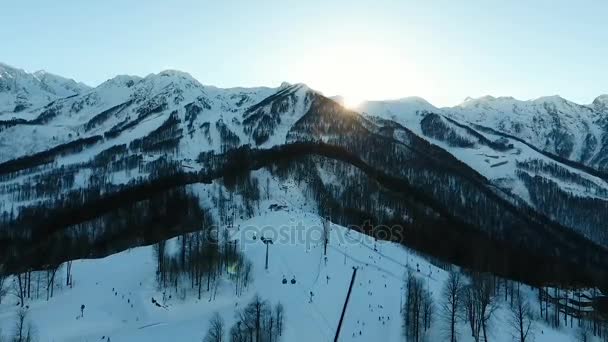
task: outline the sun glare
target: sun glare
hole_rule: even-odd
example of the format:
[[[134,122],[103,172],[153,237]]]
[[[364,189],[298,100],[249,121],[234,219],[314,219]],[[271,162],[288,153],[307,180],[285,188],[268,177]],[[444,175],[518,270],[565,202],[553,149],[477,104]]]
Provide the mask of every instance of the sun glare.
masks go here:
[[[390,46],[386,46],[376,41],[365,40],[350,44],[346,41],[319,46],[309,52],[302,54],[300,59],[296,59],[294,64],[289,70],[295,70],[291,79],[300,80],[313,88],[322,92],[327,96],[341,96],[345,108],[356,109],[365,101],[404,97],[414,95],[419,95],[429,88],[428,78],[424,75],[410,63],[407,51]]]
[[[343,99],[343,106],[350,109],[355,109],[363,103],[365,101],[361,98],[356,96],[344,96]]]

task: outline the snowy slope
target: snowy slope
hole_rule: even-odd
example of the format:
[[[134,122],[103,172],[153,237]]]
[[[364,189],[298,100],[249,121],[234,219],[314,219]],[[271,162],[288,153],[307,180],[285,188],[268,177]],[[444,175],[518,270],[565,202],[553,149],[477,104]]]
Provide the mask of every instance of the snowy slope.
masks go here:
[[[220,150],[230,136],[236,135],[236,146],[248,143],[255,143],[255,134],[265,134],[275,139],[264,140],[264,146],[271,146],[284,142],[287,131],[306,110],[309,94],[313,91],[304,85],[283,85],[276,88],[236,88],[222,89],[210,86],[204,86],[187,73],[172,70],[168,70],[141,78],[134,76],[118,76],[81,95],[60,99],[43,106],[20,112],[20,118],[28,120],[25,124],[8,125],[3,130],[0,125],[0,162],[39,152],[81,138],[86,138],[98,135],[106,135],[105,148],[118,144],[112,139],[117,137],[125,143],[148,135],[153,129],[157,128],[175,112],[185,135],[180,144],[185,158],[195,158],[200,152],[208,150]],[[277,103],[281,98],[256,108],[255,117],[246,112],[252,107],[274,94],[281,94],[290,101],[283,103]],[[246,127],[241,122],[253,117],[256,121],[252,122],[253,127]],[[17,146],[13,145],[18,136],[21,143]],[[267,127],[269,120],[276,120]]]
[[[517,100],[511,97],[498,97],[486,96],[474,99],[468,98],[462,103],[454,107],[436,108],[421,98],[407,98],[402,100],[376,101],[364,102],[356,108],[362,112],[397,121],[409,127],[416,124],[416,117],[428,112],[440,113],[462,122],[480,125],[521,138],[541,150],[600,169],[605,169],[608,138],[606,131],[608,114],[608,96],[601,95],[588,105],[580,105],[557,96],[548,96],[526,101]]]
[[[245,221],[237,222],[240,231],[233,232],[245,254],[254,264],[253,282],[241,297],[234,297],[234,286],[229,279],[221,279],[215,300],[209,300],[210,293],[205,293],[200,302],[192,292],[183,299],[174,297],[162,303],[164,308],[155,306],[150,300],[163,298],[155,286],[155,265],[152,247],[140,247],[98,260],[78,260],[73,263],[74,288],[57,285],[55,297],[48,301],[41,300],[30,303],[29,315],[40,341],[99,341],[105,336],[115,342],[126,341],[200,341],[204,335],[210,316],[216,311],[220,313],[230,327],[234,321],[234,311],[246,305],[252,296],[257,293],[272,304],[280,302],[285,306],[286,314],[284,341],[332,341],[354,267],[358,267],[356,279],[342,329],[340,341],[402,341],[400,309],[404,276],[410,271],[425,280],[437,304],[447,273],[416,254],[395,243],[377,241],[343,227],[332,225],[327,260],[323,255],[323,249],[318,237],[322,224],[319,216],[289,208],[278,211],[268,211]],[[569,341],[574,339],[575,329],[553,330],[542,323],[535,323],[535,341]],[[492,339],[498,341],[511,341],[511,333],[505,321],[507,304],[503,303],[494,320]],[[265,248],[259,240],[260,233],[291,232],[293,240],[275,238],[275,244],[271,246],[269,270],[264,269]],[[0,304],[0,326],[4,332],[11,332],[16,308],[12,297],[10,303]],[[440,323],[436,320],[433,331],[428,336],[430,341],[441,341]],[[472,341],[466,325],[460,324],[458,328],[462,341]],[[84,318],[79,318],[82,303],[86,306]],[[299,228],[303,231],[303,239],[296,239]],[[282,283],[283,278],[290,280],[286,285]],[[291,284],[290,279],[296,279],[296,284]],[[314,298],[310,302],[310,291]]]
[[[526,188],[516,174],[518,163],[534,160],[539,160],[547,164],[556,165],[578,175],[596,186],[587,187],[570,184],[548,174],[538,174],[558,182],[566,190],[576,195],[607,198],[605,194],[598,194],[598,189],[608,189],[608,184],[605,180],[581,170],[563,164],[536,151],[525,144],[516,140],[505,138],[503,136],[477,130],[473,126],[469,126],[465,120],[450,118],[449,114],[442,115],[442,110],[429,111],[424,108],[409,108],[399,111],[399,107],[389,104],[369,106],[364,105],[365,113],[371,116],[377,115],[385,118],[389,118],[411,130],[418,135],[443,148],[502,188],[508,189],[524,199],[529,199]],[[398,140],[400,136],[397,130],[395,136]]]
[[[550,96],[528,101],[520,101],[506,97],[495,98],[487,96],[483,98],[468,100],[453,108],[447,109],[447,111],[467,121],[491,127],[501,131],[515,135],[544,150],[563,157],[582,162],[586,162],[597,153],[598,143],[601,139],[602,133],[600,129],[596,124],[600,114],[588,106],[579,105],[557,96]]]
[[[516,196],[516,202],[522,200],[533,208],[564,225],[573,228],[594,241],[604,240],[594,233],[604,234],[600,227],[602,219],[589,221],[585,218],[596,217],[597,212],[603,213],[608,207],[608,180],[582,167],[567,164],[562,161],[528,145],[525,141],[504,137],[499,130],[493,131],[482,130],[463,119],[457,118],[441,110],[428,112],[423,109],[392,113],[381,110],[388,108],[396,110],[397,106],[383,105],[377,112],[366,112],[372,119],[375,115],[385,118],[389,117],[421,137],[445,150],[481,174],[499,189]],[[409,138],[400,128],[393,132],[394,138],[407,144]],[[596,211],[591,210],[588,204],[574,205],[578,198],[597,205]],[[557,195],[568,197],[568,203],[557,201]],[[379,123],[391,127],[391,122],[379,121]],[[559,208],[569,207],[569,213]]]
[[[395,121],[400,123],[407,127],[413,126],[417,126],[421,119],[428,113],[438,112],[438,108],[437,108],[422,98],[416,97],[408,97],[403,99],[388,101],[366,101],[357,106],[356,109],[365,115],[380,116],[385,119]]]

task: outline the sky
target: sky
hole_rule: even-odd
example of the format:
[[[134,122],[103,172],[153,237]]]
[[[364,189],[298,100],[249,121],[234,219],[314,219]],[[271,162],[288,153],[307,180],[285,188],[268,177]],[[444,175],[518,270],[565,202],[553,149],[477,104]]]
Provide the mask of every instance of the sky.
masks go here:
[[[511,96],[524,100],[547,95],[559,95],[579,103],[590,103],[595,97],[608,91],[608,1],[519,0],[501,1],[397,0],[350,1],[180,0],[105,0],[101,1],[63,0],[3,0],[0,21],[0,61],[30,71],[43,69],[94,86],[118,74],[145,75],[168,69],[187,71],[202,83],[222,87],[247,86],[277,86],[284,81],[292,83],[301,82],[328,95],[343,95],[349,101],[392,99],[419,95],[437,106],[451,106],[462,102],[466,97],[495,96]]]

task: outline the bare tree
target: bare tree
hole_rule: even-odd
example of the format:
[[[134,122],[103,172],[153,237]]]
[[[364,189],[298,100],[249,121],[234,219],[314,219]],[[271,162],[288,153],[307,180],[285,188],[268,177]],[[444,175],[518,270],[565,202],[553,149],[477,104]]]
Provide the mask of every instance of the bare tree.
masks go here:
[[[212,317],[210,321],[210,326],[204,339],[204,342],[224,342],[224,334],[225,324],[222,318],[219,313],[215,312]]]
[[[459,317],[459,313],[463,300],[462,298],[463,294],[463,278],[459,272],[451,271],[447,280],[444,286],[442,295],[443,299],[440,305],[440,312],[443,319],[447,321],[449,328],[449,332],[450,342],[456,342],[456,327]]]
[[[330,236],[330,224],[328,219],[323,219],[323,236],[322,236],[324,247],[324,255],[327,255],[327,246],[329,242]]]
[[[577,341],[580,342],[588,342],[590,339],[589,333],[584,327],[580,327],[577,332]]]
[[[165,288],[167,279],[166,278],[166,267],[165,263],[166,259],[166,252],[165,254],[166,246],[166,242],[167,241],[163,240],[158,242],[158,243],[154,245],[154,252],[157,265],[157,281],[159,285],[159,288]]]
[[[229,334],[231,342],[275,342],[279,340],[283,329],[284,312],[282,304],[277,304],[273,312],[272,308],[267,301],[263,300],[256,294],[251,302],[243,309],[236,313],[236,322],[232,327]]]
[[[48,269],[47,270],[47,301],[54,296],[54,287],[56,275],[61,265],[59,264],[57,265],[50,265]]]
[[[269,311],[268,307],[268,303],[260,298],[259,295],[255,295],[253,299],[250,303],[245,310],[245,312],[249,317],[253,319],[255,330],[255,341],[257,342],[261,341],[262,331],[262,324],[265,314]]]
[[[15,325],[15,329],[14,334],[12,340],[14,342],[31,342],[33,339],[33,329],[31,325],[28,321],[27,314],[27,309],[21,308],[17,313]]]
[[[510,320],[509,322],[514,332],[513,338],[520,342],[525,342],[531,334],[533,326],[533,321],[532,312],[529,301],[517,290],[514,296],[514,300],[510,310]]]
[[[15,276],[17,281],[17,282],[14,283],[14,290],[19,300],[19,303],[21,307],[25,307],[26,289],[26,283],[25,278],[26,278],[25,274],[19,273]]]
[[[433,298],[431,294],[428,290],[423,290],[423,301],[422,305],[423,311],[423,325],[425,334],[429,330],[430,330],[433,317],[434,310],[434,303]]]
[[[72,287],[72,265],[73,261],[67,261],[66,264],[66,286]]]
[[[243,324],[241,321],[238,321],[231,327],[230,332],[230,342],[245,342],[249,341],[249,340],[245,334]]]
[[[495,294],[495,284],[494,279],[490,275],[474,275],[470,284],[465,289],[464,301],[465,315],[471,329],[472,335],[475,341],[480,341],[482,332],[485,341],[488,341],[488,329],[489,323],[494,313],[498,308],[499,304]]]
[[[406,281],[406,300],[402,311],[403,317],[403,324],[404,334],[408,339],[416,342],[422,340],[425,332],[429,329],[432,320],[433,308],[432,296],[425,288],[425,284],[424,280],[417,277],[412,274],[409,274]]]
[[[282,304],[278,303],[275,307],[275,315],[277,331],[278,336],[282,336],[283,329],[284,315],[284,308]]]

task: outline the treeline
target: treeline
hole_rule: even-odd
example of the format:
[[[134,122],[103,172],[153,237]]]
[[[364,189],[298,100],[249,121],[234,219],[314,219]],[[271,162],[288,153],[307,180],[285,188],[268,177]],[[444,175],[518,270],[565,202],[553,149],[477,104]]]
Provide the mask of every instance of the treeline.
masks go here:
[[[198,198],[188,192],[183,188],[161,182],[154,184],[143,184],[112,195],[100,197],[97,192],[75,193],[73,197],[65,198],[54,205],[55,210],[49,211],[46,203],[22,209],[17,217],[5,216],[12,221],[3,223],[0,233],[0,243],[1,247],[0,261],[9,273],[20,273],[30,269],[44,269],[68,260],[87,257],[104,256],[136,246],[154,243],[162,239],[201,229],[212,224],[210,216],[200,207]]]
[[[230,342],[268,342],[279,341],[284,329],[284,320],[285,314],[283,305],[279,303],[272,307],[268,301],[264,300],[257,295],[255,295],[250,303],[243,309],[236,312],[237,321],[232,327],[229,332]]]
[[[516,136],[511,135],[506,133],[495,130],[492,128],[476,124],[471,125],[476,129],[485,132],[495,135],[501,136],[509,139],[517,141],[527,146],[537,152],[543,155],[560,163],[571,167],[597,177],[601,178],[606,181],[608,181],[608,173],[606,170],[594,168],[580,162],[574,161],[559,155],[554,154],[541,149],[535,146]],[[597,160],[593,162],[598,163]]]
[[[125,119],[114,126],[104,133],[104,137],[109,138],[116,137],[125,131],[136,126],[151,115],[156,113],[160,113],[168,108],[167,98],[163,95],[159,95],[154,97],[143,104],[136,109],[137,117],[134,119],[132,121],[130,116],[125,117]]]
[[[224,229],[220,231],[218,227],[204,226],[199,230],[190,234],[181,235],[174,241],[168,241],[162,240],[153,246],[157,268],[157,284],[159,289],[163,291],[164,300],[173,295],[185,298],[188,292],[194,292],[201,300],[204,291],[209,294],[209,301],[215,300],[220,278],[226,273],[235,285],[234,295],[240,296],[253,279],[251,262],[247,260],[238,248],[236,240],[231,240],[228,230]],[[166,248],[169,243],[174,243],[176,248]],[[172,250],[171,254],[168,250]]]
[[[259,202],[261,198],[260,193],[260,185],[257,177],[252,177],[249,171],[245,171],[241,173],[228,174],[222,178],[222,185],[228,190],[228,194],[224,194],[222,188],[218,186],[218,194],[216,204],[220,218],[224,224],[232,225],[237,211],[241,211],[241,216],[247,217],[251,217],[255,214],[255,209],[259,209]],[[235,194],[240,196],[241,200],[241,207],[229,210],[228,206],[233,202],[231,199]],[[233,212],[233,218],[230,217],[230,212]]]
[[[439,114],[432,113],[425,116],[420,123],[423,134],[430,137],[447,143],[451,146],[466,148],[470,148],[475,146],[476,140],[466,134],[468,133],[461,128],[459,133],[454,127],[449,126]]]
[[[228,151],[238,147],[240,143],[240,139],[238,135],[231,131],[229,127],[224,123],[222,119],[216,121],[215,125],[220,137],[221,147],[221,152],[224,153]]]
[[[228,339],[225,338],[226,333],[224,320],[216,311],[210,320],[208,330],[203,340],[205,342],[221,342],[225,341],[236,342],[277,342],[281,339],[284,329],[285,311],[283,305],[278,302],[273,308],[270,303],[256,294],[248,305],[244,308],[235,312],[236,319],[235,323],[228,332]]]
[[[78,139],[64,144],[59,145],[48,150],[11,160],[6,162],[0,163],[0,175],[2,175],[28,169],[45,164],[52,163],[57,157],[80,152],[84,149],[101,141],[103,137],[99,135],[90,137]]]
[[[267,141],[281,123],[281,115],[287,112],[295,106],[298,100],[296,93],[302,86],[298,84],[294,84],[285,88],[278,92],[268,97],[247,109],[243,115],[243,119],[244,132],[252,137],[256,145],[260,145]],[[312,99],[310,92],[307,92],[304,99],[301,100],[304,107],[308,106]]]
[[[548,216],[553,217],[581,234],[598,243],[604,246],[608,246],[608,232],[605,227],[605,223],[608,218],[608,201],[600,198],[578,196],[562,189],[557,183],[547,178],[536,175],[533,176],[524,171],[518,170],[517,175],[524,183],[530,195],[530,199],[538,210]]]
[[[594,309],[591,305],[593,299],[582,293],[557,288],[531,287],[486,273],[450,270],[438,296],[434,298],[429,291],[425,274],[418,268],[416,272],[410,271],[407,275],[404,286],[402,316],[403,333],[408,341],[441,340],[457,342],[463,334],[471,335],[474,341],[487,341],[498,323],[501,333],[508,332],[517,342],[533,341],[540,327],[539,321],[558,329],[562,326],[578,329],[578,338],[582,341],[590,340],[592,335],[603,341],[608,341],[608,317]],[[499,317],[497,313],[499,309],[506,309],[507,314]],[[548,296],[549,292],[555,293],[555,297]],[[588,295],[594,296],[593,289]],[[539,295],[533,296],[536,291]]]
[[[187,122],[188,132],[189,134],[193,134],[193,125],[199,114],[204,110],[210,110],[211,107],[205,98],[200,96],[193,102],[189,103],[184,106],[185,110],[185,121]]]
[[[133,102],[133,100],[129,100],[125,102],[112,107],[92,117],[84,126],[86,131],[92,130],[94,128],[100,125],[111,117],[116,116],[130,106]],[[76,102],[73,104],[75,105],[78,103]],[[74,105],[73,108],[74,110]]]
[[[579,174],[572,172],[565,168],[555,163],[548,163],[539,159],[531,159],[524,161],[516,161],[516,166],[522,170],[536,173],[547,174],[565,182],[572,183],[582,186],[588,191],[594,193],[598,196],[608,197],[608,189],[599,186],[591,180],[583,177]]]
[[[25,201],[31,201],[42,202],[48,199],[54,200],[74,190],[90,192],[86,189],[101,193],[107,193],[120,190],[122,186],[116,185],[113,181],[116,172],[125,171],[128,177],[128,184],[132,186],[145,181],[143,177],[155,178],[172,175],[180,172],[181,164],[164,156],[159,157],[151,161],[145,162],[142,155],[137,153],[130,154],[126,144],[112,146],[101,152],[87,162],[78,163],[53,167],[40,167],[8,174],[0,177],[4,182],[21,177],[28,177],[22,182],[14,182],[6,184],[0,184],[0,194],[11,194],[11,198],[14,202]],[[80,182],[76,184],[76,178],[80,175]],[[78,187],[84,189],[74,189]],[[131,171],[134,175],[130,175]],[[4,208],[0,207],[0,211]]]
[[[182,130],[180,126],[181,120],[179,119],[177,110],[174,110],[164,122],[157,128],[151,132],[145,137],[133,140],[129,145],[130,150],[154,151],[171,152],[176,152],[178,148],[180,140],[182,136]]]

